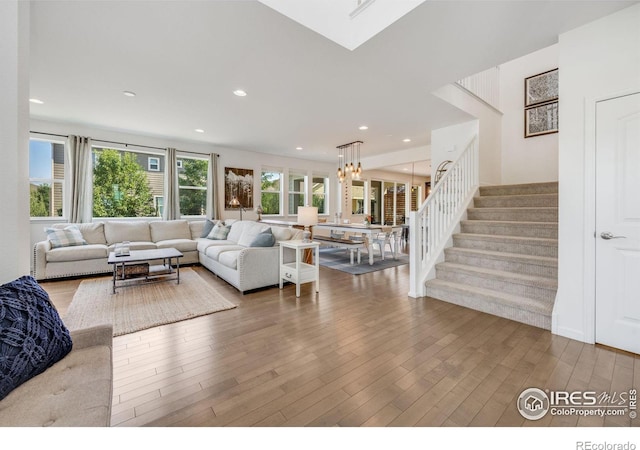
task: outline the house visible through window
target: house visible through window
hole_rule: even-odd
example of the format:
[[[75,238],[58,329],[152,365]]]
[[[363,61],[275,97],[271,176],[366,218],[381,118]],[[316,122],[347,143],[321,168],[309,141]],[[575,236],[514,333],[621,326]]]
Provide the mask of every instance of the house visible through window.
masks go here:
[[[64,156],[64,143],[31,139],[29,147],[29,174],[30,196],[30,217],[60,217],[63,213]]]
[[[208,168],[208,160],[204,159],[199,159],[183,157],[177,160],[178,174],[179,193],[180,203],[180,211],[182,216],[196,216],[205,215],[206,211],[207,182]]]
[[[160,161],[158,157],[148,157],[148,170],[151,171],[160,171]]]
[[[279,215],[281,210],[282,184],[282,173],[275,170],[262,170],[261,175],[261,203],[263,210],[263,214],[268,215]]]
[[[161,171],[164,165],[164,156],[162,155],[98,147],[94,147],[93,200],[93,217],[152,217],[161,215],[158,210],[156,197],[164,195],[164,177]]]

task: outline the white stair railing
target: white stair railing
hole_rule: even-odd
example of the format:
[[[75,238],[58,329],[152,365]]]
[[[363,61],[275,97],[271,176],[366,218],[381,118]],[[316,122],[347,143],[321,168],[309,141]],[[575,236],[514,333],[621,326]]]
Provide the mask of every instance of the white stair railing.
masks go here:
[[[456,81],[456,84],[462,87],[474,95],[494,108],[499,110],[500,106],[500,82],[499,67],[496,66],[479,73],[472,75]]]
[[[409,224],[410,232],[410,297],[421,297],[426,295],[425,282],[435,276],[435,264],[443,259],[444,249],[451,244],[451,236],[465,213],[478,188],[478,138],[474,136],[460,156],[448,169],[441,179],[432,189],[431,193],[422,205],[418,211],[411,212]]]

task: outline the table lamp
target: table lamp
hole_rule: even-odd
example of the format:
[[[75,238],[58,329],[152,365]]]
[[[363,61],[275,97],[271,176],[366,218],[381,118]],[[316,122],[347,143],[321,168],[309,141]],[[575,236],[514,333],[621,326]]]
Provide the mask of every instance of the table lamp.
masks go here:
[[[318,224],[318,207],[313,207],[306,206],[304,207],[298,207],[298,219],[297,223],[304,226],[303,238],[302,241],[305,242],[311,242],[311,233],[309,227]]]

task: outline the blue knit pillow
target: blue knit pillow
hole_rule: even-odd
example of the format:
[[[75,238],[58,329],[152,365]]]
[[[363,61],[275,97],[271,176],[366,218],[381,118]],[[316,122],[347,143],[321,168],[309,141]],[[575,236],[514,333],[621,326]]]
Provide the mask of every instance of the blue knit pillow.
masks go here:
[[[49,299],[48,295],[31,276],[24,276],[0,287],[0,401],[14,389],[31,378],[41,373],[68,354],[73,346],[69,332]]]
[[[268,229],[260,233],[254,238],[250,244],[250,247],[273,247],[275,243],[275,238],[270,227]]]

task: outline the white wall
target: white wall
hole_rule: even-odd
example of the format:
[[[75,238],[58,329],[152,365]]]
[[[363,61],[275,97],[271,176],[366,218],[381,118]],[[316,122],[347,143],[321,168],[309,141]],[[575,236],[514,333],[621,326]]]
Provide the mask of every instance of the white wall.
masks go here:
[[[524,79],[533,75],[557,68],[558,64],[558,45],[556,44],[501,65],[500,70],[500,109],[503,114],[502,119],[502,184],[514,184],[538,182],[558,181],[558,133],[524,138]],[[560,99],[560,110],[563,106],[562,98]]]
[[[434,92],[434,95],[446,101],[479,120],[478,130],[479,138],[479,181],[481,185],[494,185],[501,184],[501,177],[502,173],[501,166],[501,120],[502,114],[454,83],[443,87]],[[433,134],[432,136],[432,172],[437,166],[433,145]]]
[[[559,176],[559,284],[553,316],[552,331],[558,334],[587,342],[594,341],[595,294],[594,290],[595,262],[594,220],[595,206],[595,101],[622,94],[640,90],[640,3],[626,9],[561,35],[559,42],[560,95]]]
[[[29,234],[28,135],[29,113],[29,2],[17,1],[0,1],[0,62],[0,100],[0,149],[2,160],[0,167],[0,190],[3,194],[2,209],[2,218],[0,222],[0,283],[7,282],[29,273],[30,252],[29,247]]]
[[[220,154],[218,165],[219,172],[218,183],[219,192],[224,193],[224,176],[223,172],[225,167],[253,169],[254,173],[254,209],[260,202],[260,174],[263,167],[277,168],[284,172],[286,186],[289,169],[293,169],[300,173],[313,174],[327,174],[330,178],[329,206],[331,218],[337,206],[338,196],[337,190],[331,188],[336,185],[335,170],[334,164],[318,162],[275,155],[224,148],[201,142],[192,142],[133,134],[90,127],[78,124],[46,121],[32,118],[31,125],[31,130],[41,132],[67,135],[74,134],[90,137],[95,140],[101,139],[118,142],[150,146],[162,148],[171,147],[181,150],[207,155],[212,152]],[[44,227],[50,223],[59,223],[60,219],[34,219],[31,223],[31,245],[45,238]],[[222,218],[229,218],[238,219],[240,214],[238,210],[222,210]],[[247,210],[243,215],[243,219],[254,220],[258,218],[254,210]],[[271,219],[296,221],[296,218],[284,214],[280,216],[270,216]],[[288,211],[287,204],[288,200],[285,195],[284,211]],[[46,136],[33,134],[33,137],[46,138]],[[28,206],[28,197],[24,204]],[[24,187],[27,192],[29,187]],[[136,150],[134,145],[131,149]]]
[[[454,161],[458,158],[472,138],[477,134],[480,126],[480,121],[475,120],[439,129],[432,130],[431,137],[431,180],[433,180],[432,187],[435,184],[437,168],[442,162],[447,160]]]

